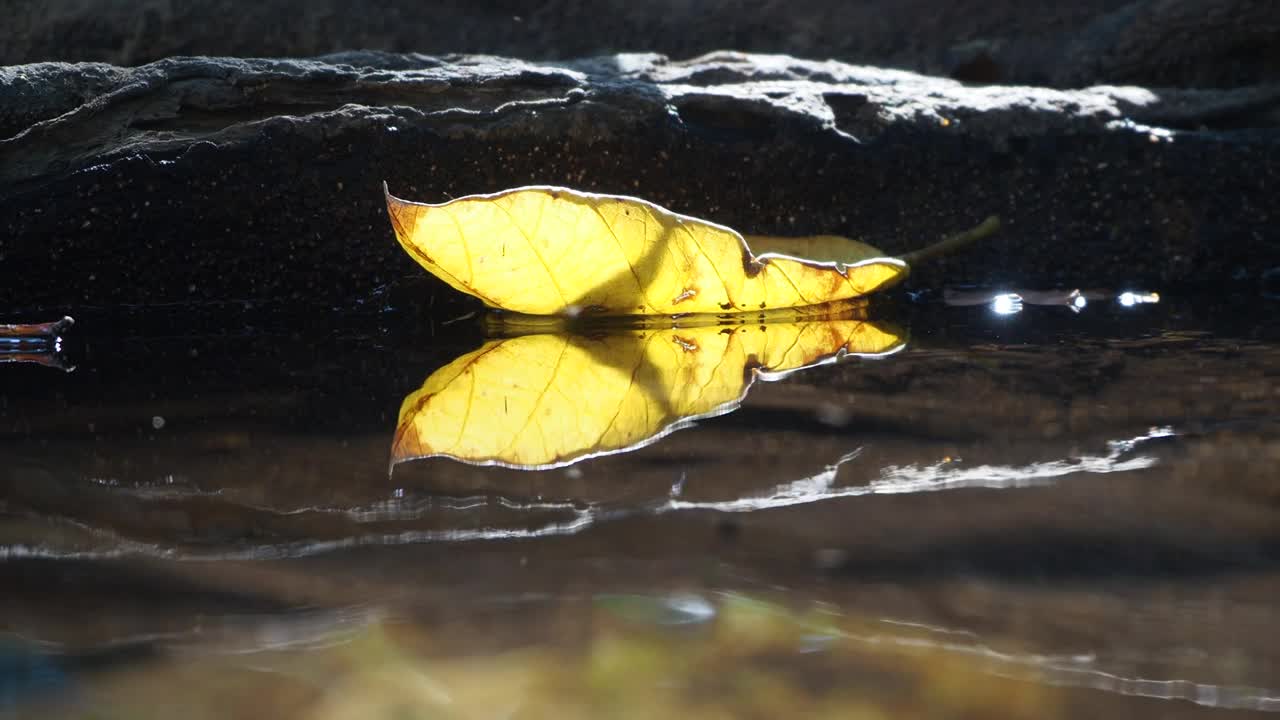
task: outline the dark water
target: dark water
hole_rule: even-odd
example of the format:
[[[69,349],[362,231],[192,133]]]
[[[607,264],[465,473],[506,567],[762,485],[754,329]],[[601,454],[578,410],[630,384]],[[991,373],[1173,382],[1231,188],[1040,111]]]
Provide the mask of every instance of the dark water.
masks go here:
[[[475,319],[424,322],[407,313],[287,315],[244,308],[79,314],[58,358],[0,365],[0,716],[63,717],[762,717],[1236,717],[1280,711],[1280,327],[1275,300],[1172,298],[1128,307],[1101,293],[1072,311],[1073,297],[1025,295],[1023,304],[959,295],[873,309],[870,325],[634,330],[628,339],[597,331],[575,341],[525,335],[488,343]],[[749,382],[761,357],[822,359],[824,344],[858,337],[844,360]],[[402,401],[434,378],[421,425],[398,429]],[[492,446],[487,457],[406,459],[440,441],[452,448]],[[613,446],[565,439],[605,417],[589,437],[614,437]]]

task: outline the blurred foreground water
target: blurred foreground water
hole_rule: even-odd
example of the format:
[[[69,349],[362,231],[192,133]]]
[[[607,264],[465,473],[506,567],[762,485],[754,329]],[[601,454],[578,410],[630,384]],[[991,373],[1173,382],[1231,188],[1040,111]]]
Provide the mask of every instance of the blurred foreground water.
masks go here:
[[[1280,711],[1280,332],[1275,303],[1171,298],[1142,293],[963,293],[870,313],[860,324],[641,330],[572,337],[546,334],[486,341],[476,320],[422,323],[401,314],[299,319],[252,313],[79,313],[55,360],[0,364],[0,716],[138,718],[657,717],[1236,717]],[[421,413],[411,429],[400,415],[407,396]],[[795,370],[838,350],[841,359]]]

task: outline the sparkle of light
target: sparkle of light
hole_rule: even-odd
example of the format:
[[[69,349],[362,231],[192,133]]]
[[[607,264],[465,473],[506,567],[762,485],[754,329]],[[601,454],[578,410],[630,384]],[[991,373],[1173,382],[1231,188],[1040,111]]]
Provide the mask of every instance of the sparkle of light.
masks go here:
[[[1018,294],[1012,293],[1008,293],[995,296],[991,302],[991,308],[994,313],[1001,315],[1009,315],[1019,313],[1022,309],[1022,298]]]
[[[1117,299],[1120,304],[1126,307],[1132,307],[1139,304],[1154,304],[1160,302],[1160,297],[1158,293],[1146,293],[1127,291],[1120,294]]]

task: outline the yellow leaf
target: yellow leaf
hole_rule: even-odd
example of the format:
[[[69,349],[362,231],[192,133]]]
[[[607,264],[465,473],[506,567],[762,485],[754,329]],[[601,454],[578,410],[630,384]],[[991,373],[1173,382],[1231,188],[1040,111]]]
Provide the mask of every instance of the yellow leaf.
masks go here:
[[[535,186],[460,198],[441,204],[413,203],[386,194],[387,207],[399,242],[416,261],[458,290],[479,298],[491,307],[529,314],[673,315],[677,314],[739,312],[808,306],[862,296],[898,282],[907,272],[907,263],[892,257],[863,257],[854,262],[810,260],[773,251],[754,255],[741,235],[725,226],[677,214],[637,198],[584,193],[564,188]],[[864,255],[867,246],[847,241],[854,255]]]
[[[883,355],[902,349],[900,334],[859,318],[767,324],[700,325],[659,329],[633,328],[595,336],[542,332],[490,341],[432,374],[402,405],[392,450],[392,464],[415,458],[441,456],[472,463],[539,469],[569,464],[588,457],[636,449],[694,421],[732,411],[757,377],[767,380],[846,355]]]
[[[884,253],[873,246],[841,236],[831,235],[823,235],[800,237],[749,235],[744,238],[754,253],[786,255],[824,262],[837,262],[849,265],[864,261],[886,257]]]

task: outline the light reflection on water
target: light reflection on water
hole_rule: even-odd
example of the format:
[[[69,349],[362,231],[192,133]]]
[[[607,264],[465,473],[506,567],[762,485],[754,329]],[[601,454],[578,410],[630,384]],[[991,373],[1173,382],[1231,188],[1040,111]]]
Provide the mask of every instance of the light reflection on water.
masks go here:
[[[1119,293],[1098,290],[1042,291],[1005,291],[948,289],[944,294],[944,302],[949,305],[962,307],[987,304],[994,315],[1001,316],[1015,315],[1023,311],[1023,305],[1058,306],[1065,307],[1077,313],[1088,307],[1091,301],[1114,301],[1126,309],[1139,305],[1159,303],[1160,297],[1159,293],[1127,290]]]
[[[358,546],[448,542],[455,543],[516,540],[577,534],[599,523],[640,515],[655,516],[679,511],[704,510],[728,513],[752,512],[867,495],[916,493],[969,489],[1012,489],[1044,485],[1064,476],[1138,471],[1153,467],[1157,461],[1152,456],[1123,457],[1144,441],[1175,436],[1171,428],[1154,428],[1145,435],[1106,443],[1110,451],[1104,456],[1087,455],[1015,466],[964,466],[960,461],[948,460],[928,466],[886,466],[880,470],[880,478],[863,485],[836,485],[840,467],[859,458],[861,448],[850,452],[818,474],[777,486],[765,493],[721,501],[689,501],[674,497],[631,507],[587,504],[571,501],[550,502],[528,501],[504,497],[426,498],[415,500],[386,500],[372,507],[341,510],[314,507],[291,510],[284,514],[341,513],[359,523],[416,520],[432,515],[465,517],[469,510],[495,505],[515,512],[560,511],[570,519],[535,527],[481,527],[357,535],[334,540],[255,544],[235,550],[205,551],[131,541],[105,529],[87,527],[66,519],[62,521],[90,532],[102,549],[78,550],[18,545],[0,547],[0,558],[90,559],[136,556],[202,561],[298,558]]]
[[[40,658],[104,708],[136,696],[157,703],[165,687],[184,687],[182,702],[205,706],[306,695],[288,714],[325,717],[380,716],[390,700],[482,717],[500,700],[533,716],[575,716],[574,702],[598,710],[625,701],[647,711],[697,715],[696,695],[735,710],[776,702],[797,712],[851,716],[871,706],[881,713],[1035,717],[1101,715],[1198,717],[1196,709],[1280,711],[1280,653],[1269,640],[1280,582],[1275,493],[1269,469],[1280,460],[1276,386],[1280,352],[1264,321],[1229,333],[1199,325],[1184,305],[1177,326],[1130,324],[1145,311],[1173,312],[1132,291],[1109,295],[1115,317],[1087,294],[974,326],[970,315],[912,326],[913,339],[890,357],[860,360],[846,333],[812,325],[771,346],[772,328],[668,333],[630,366],[610,352],[587,352],[563,392],[621,370],[642,378],[648,416],[615,447],[576,446],[571,461],[474,465],[439,456],[386,466],[397,405],[431,373],[408,351],[325,356],[295,351],[282,375],[276,350],[263,358],[261,381],[242,374],[218,385],[229,364],[179,349],[185,364],[139,379],[140,353],[39,378],[39,389],[4,386],[0,509],[0,629],[22,658]],[[725,392],[684,399],[671,371]],[[4,703],[45,709],[34,685]],[[758,363],[802,345],[804,363]],[[500,698],[467,689],[512,681]],[[253,364],[252,348],[239,343],[227,357]],[[534,403],[522,423],[562,406]],[[798,677],[770,663],[793,657]],[[437,368],[472,350],[432,357]],[[988,313],[987,302],[951,313]],[[521,355],[512,367],[545,364]]]
[[[991,466],[963,467],[961,463],[950,459],[928,466],[887,466],[881,470],[881,477],[865,486],[834,486],[840,466],[856,458],[860,452],[850,453],[822,473],[776,488],[770,495],[742,498],[730,501],[701,503],[672,500],[655,510],[710,509],[725,512],[746,512],[862,495],[912,493],[975,488],[1000,489],[1020,488],[1046,484],[1057,478],[1078,473],[1099,473],[1126,472],[1147,469],[1157,464],[1154,457],[1142,456],[1121,460],[1122,456],[1141,442],[1175,435],[1171,428],[1154,428],[1148,433],[1138,437],[1108,443],[1110,450],[1106,456],[1083,456],[1062,460],[1043,461],[1021,466]]]

